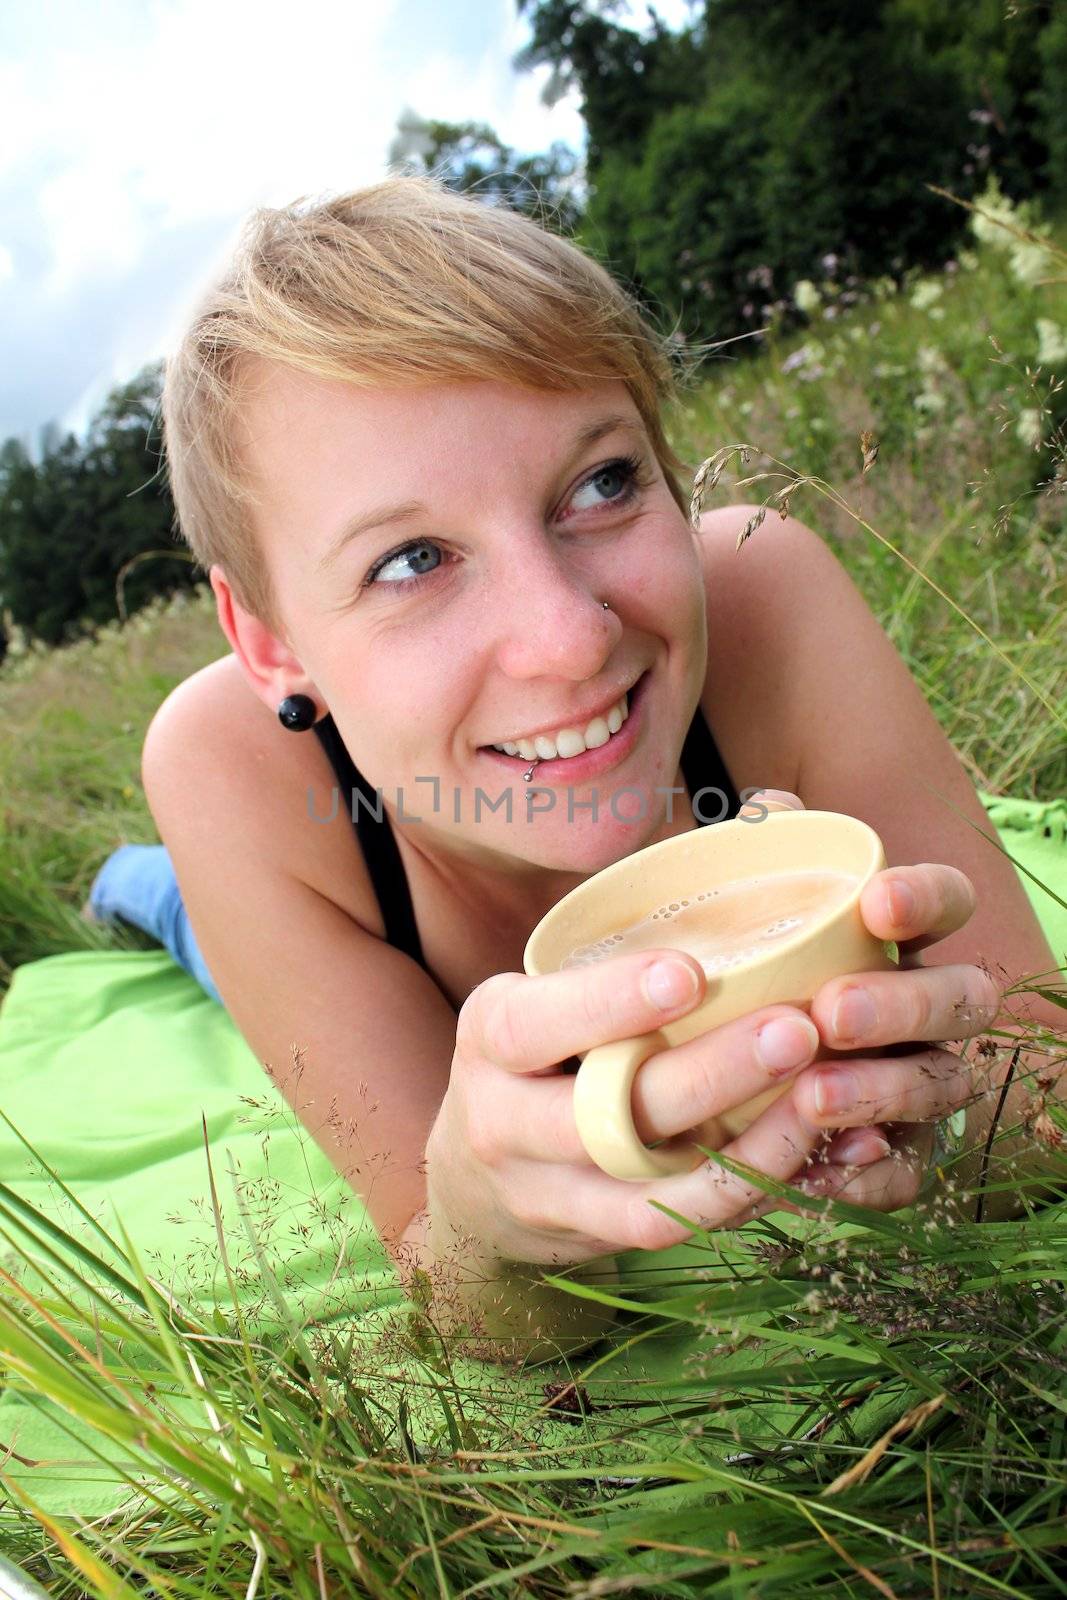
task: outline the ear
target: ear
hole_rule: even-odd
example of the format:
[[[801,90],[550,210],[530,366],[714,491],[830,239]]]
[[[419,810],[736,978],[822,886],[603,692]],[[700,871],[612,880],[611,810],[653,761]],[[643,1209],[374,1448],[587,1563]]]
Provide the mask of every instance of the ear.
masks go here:
[[[229,641],[246,679],[255,694],[274,713],[285,696],[297,693],[309,694],[321,712],[324,707],[323,697],[286,641],[275,634],[265,624],[242,607],[236,598],[221,566],[211,566],[208,574],[215,596],[219,623]]]

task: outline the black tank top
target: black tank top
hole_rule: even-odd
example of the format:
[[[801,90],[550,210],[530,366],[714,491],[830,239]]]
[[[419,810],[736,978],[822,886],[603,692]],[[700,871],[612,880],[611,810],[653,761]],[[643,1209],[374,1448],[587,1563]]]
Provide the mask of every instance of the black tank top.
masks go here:
[[[387,942],[407,954],[433,977],[424,958],[407,877],[389,819],[373,788],[355,766],[329,712],[313,726],[336,774],[340,798],[353,821],[385,924]],[[693,812],[697,825],[708,825],[735,816],[742,805],[699,705],[681,751],[680,765],[691,800],[698,801]],[[701,803],[698,791],[703,789],[717,791]]]

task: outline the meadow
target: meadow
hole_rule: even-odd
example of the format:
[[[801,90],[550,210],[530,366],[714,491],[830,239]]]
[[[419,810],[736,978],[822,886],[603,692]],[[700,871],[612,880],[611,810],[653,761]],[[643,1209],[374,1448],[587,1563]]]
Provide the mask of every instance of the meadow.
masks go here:
[[[286,1337],[264,1345],[240,1319],[169,1306],[121,1237],[50,1257],[35,1304],[0,1295],[0,1342],[20,1385],[60,1399],[145,1461],[171,1464],[171,1491],[127,1526],[72,1526],[16,1512],[0,1518],[0,1545],[54,1595],[545,1596],[589,1600],[602,1595],[766,1597],[1063,1595],[1067,1545],[1067,1168],[1064,1115],[1050,1105],[1043,1140],[1063,1169],[1017,1222],[975,1224],[949,1180],[914,1211],[887,1218],[835,1201],[794,1232],[767,1217],[724,1244],[708,1236],[704,1271],[614,1292],[639,1338],[654,1326],[697,1339],[703,1352],[670,1401],[635,1402],[606,1439],[595,1432],[582,1381],[538,1398],[538,1414],[569,1418],[573,1440],[531,1447],[530,1413],[478,1421],[470,1371],[454,1362],[424,1303],[412,1306],[402,1349],[405,1377],[382,1394],[337,1334],[288,1323]],[[1067,229],[999,205],[946,270],[873,285],[840,280],[831,257],[821,280],[798,287],[808,326],[767,332],[757,354],[714,351],[674,417],[674,443],[692,466],[735,444],[753,448],[747,467],[732,453],[707,505],[790,492],[790,509],[829,540],[913,672],[978,788],[1037,801],[1067,798],[1067,548]],[[143,728],[171,686],[226,651],[207,586],[57,651],[17,645],[0,671],[0,989],[18,964],[67,949],[148,947],[141,934],[88,926],[77,913],[100,862],[118,842],[156,840],[138,778]],[[409,1425],[416,1392],[438,1408],[431,1444]],[[210,1426],[188,1422],[189,1351]],[[788,1394],[790,1427],[775,1434],[765,1419]],[[1067,1055],[1067,1036],[1044,1035],[1050,1060]],[[64,1241],[37,1218],[42,1251]],[[0,1208],[10,1230],[19,1209],[5,1189]]]

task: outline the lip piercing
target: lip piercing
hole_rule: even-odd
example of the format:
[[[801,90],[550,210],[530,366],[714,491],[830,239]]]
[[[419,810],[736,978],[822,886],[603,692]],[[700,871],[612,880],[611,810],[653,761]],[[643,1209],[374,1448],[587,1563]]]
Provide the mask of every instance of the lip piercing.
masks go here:
[[[531,764],[527,771],[523,775],[524,782],[530,782],[536,767],[539,763],[539,758]],[[602,601],[602,607],[605,611],[610,609],[608,601]]]

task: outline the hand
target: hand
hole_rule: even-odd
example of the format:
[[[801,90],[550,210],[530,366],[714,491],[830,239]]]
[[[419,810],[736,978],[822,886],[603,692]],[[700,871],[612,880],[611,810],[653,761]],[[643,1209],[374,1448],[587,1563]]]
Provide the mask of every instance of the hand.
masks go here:
[[[849,1200],[887,1211],[914,1201],[932,1150],[932,1122],[966,1106],[976,1097],[969,1064],[937,1042],[966,1039],[990,1028],[1000,1010],[1002,991],[984,970],[970,963],[923,967],[920,952],[965,925],[975,909],[976,895],[967,875],[949,865],[925,864],[890,868],[876,875],[863,891],[859,909],[868,928],[878,938],[897,942],[900,969],[836,979],[821,987],[810,1009],[827,1051],[797,1079],[792,1095],[800,1114],[830,1130],[851,1130],[873,1122],[889,1126],[882,1159],[867,1163],[861,1173],[848,1175],[840,1165],[847,1141],[860,1135],[837,1131],[827,1149],[835,1165],[809,1177],[802,1186],[812,1193],[835,1194],[847,1187]],[[899,1045],[932,1042],[931,1049],[871,1054],[880,1047]]]
[[[1001,990],[981,967],[962,964],[923,968],[920,952],[965,925],[977,904],[973,886],[965,874],[947,865],[925,864],[885,869],[865,887],[860,903],[862,918],[875,937],[898,944],[899,969],[832,980],[816,994],[810,1009],[825,1047],[812,1067],[799,1075],[792,1096],[803,1119],[822,1125],[829,1138],[817,1163],[796,1185],[811,1194],[827,1196],[846,1192],[849,1201],[890,1211],[915,1201],[933,1150],[933,1123],[967,1105],[976,1095],[970,1069],[958,1054],[940,1048],[902,1053],[901,1042],[961,1040],[987,1030],[1001,1009]],[[787,791],[761,790],[748,806],[767,800],[802,810],[802,801]],[[871,1058],[871,1048],[888,1046],[883,1055]]]
[[[573,1113],[573,1079],[560,1064],[606,1040],[644,1034],[689,1011],[703,996],[706,980],[697,960],[676,950],[639,952],[549,975],[500,974],[479,986],[461,1008],[449,1085],[425,1148],[430,1217],[467,1242],[466,1254],[488,1266],[511,1262],[577,1263],[631,1248],[658,1248],[665,1223],[676,1238],[679,1228],[648,1205],[648,1198],[684,1198],[710,1227],[726,1223],[761,1193],[718,1168],[648,1183],[632,1183],[605,1175],[589,1158],[578,1136]],[[724,1025],[646,1061],[635,1085],[634,1109],[638,1132],[649,1140],[680,1133],[775,1086],[816,1058],[818,1030],[801,1009],[775,1004]],[[792,1179],[809,1164],[824,1135],[819,1124],[803,1124],[786,1095],[725,1151],[780,1179]],[[674,989],[669,1004],[661,986],[666,978]]]
[[[761,1192],[714,1165],[682,1178],[637,1184],[611,1178],[592,1163],[578,1137],[573,1114],[573,1080],[559,1064],[597,1044],[648,1032],[690,1010],[704,996],[705,974],[693,958],[675,951],[648,951],[545,977],[502,974],[475,989],[460,1012],[450,1083],[426,1147],[429,1210],[452,1236],[460,1236],[488,1266],[501,1262],[575,1263],[633,1247],[656,1248],[688,1234],[647,1204],[660,1198],[708,1226],[723,1226],[763,1199]],[[816,1027],[799,1008],[777,1004],[736,1020],[645,1062],[633,1088],[633,1109],[638,1134],[648,1142],[698,1130],[708,1120],[776,1086],[814,1060],[820,1042]],[[779,1179],[794,1180],[824,1154],[826,1139],[820,1119],[802,1120],[785,1096],[723,1153]],[[888,1142],[878,1129],[854,1131],[843,1155],[850,1171],[885,1156]],[[664,956],[689,992],[664,1009],[647,990],[648,975]],[[797,798],[767,791],[764,797],[799,806]],[[833,1154],[818,1165],[819,1172],[835,1170]]]

